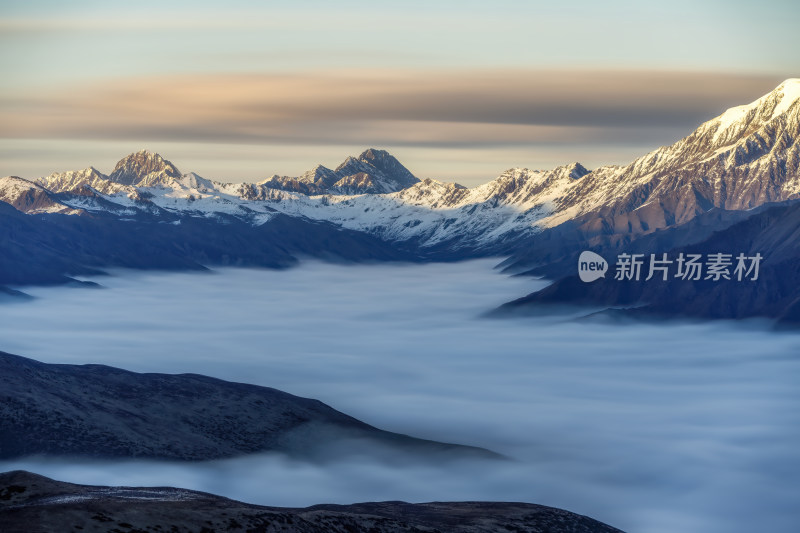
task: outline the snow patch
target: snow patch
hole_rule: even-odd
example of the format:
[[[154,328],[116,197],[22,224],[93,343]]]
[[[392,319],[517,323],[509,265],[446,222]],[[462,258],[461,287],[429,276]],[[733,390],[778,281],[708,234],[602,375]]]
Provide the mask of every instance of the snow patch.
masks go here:
[[[780,101],[773,111],[772,118],[774,118],[788,111],[793,104],[800,100],[800,78],[794,78],[784,81],[776,90],[782,91],[782,97]]]

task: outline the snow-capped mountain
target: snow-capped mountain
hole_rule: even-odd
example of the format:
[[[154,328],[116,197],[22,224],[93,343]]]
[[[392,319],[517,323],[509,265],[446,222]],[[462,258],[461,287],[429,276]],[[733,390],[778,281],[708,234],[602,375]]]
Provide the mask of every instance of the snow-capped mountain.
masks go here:
[[[381,195],[337,196],[278,195],[272,190],[252,188],[244,196],[274,203],[281,212],[331,221],[347,228],[370,232],[391,241],[411,241],[427,246],[443,246],[463,250],[492,248],[572,219],[580,219],[584,232],[618,232],[639,234],[685,222],[712,208],[748,209],[764,203],[800,198],[800,79],[790,79],[751,104],[734,108],[700,126],[697,130],[672,145],[659,148],[625,166],[604,166],[590,172],[577,162],[548,171],[512,168],[490,182],[471,189],[427,179],[394,193]]]
[[[557,213],[546,222],[551,225],[600,208],[606,217],[621,217],[615,221],[616,230],[629,224],[644,231],[684,222],[713,207],[736,210],[747,209],[766,203],[800,197],[800,79],[788,79],[768,94],[749,104],[729,109],[721,115],[703,124],[688,136],[669,146],[659,148],[623,167],[601,167],[590,173],[566,191],[557,201]]]
[[[368,149],[357,158],[348,157],[335,171],[342,178],[333,185],[334,192],[341,194],[350,194],[371,193],[376,194],[396,192],[411,186],[420,181],[392,156],[384,150]]]
[[[80,209],[75,209],[58,201],[53,193],[47,189],[33,182],[14,176],[0,178],[0,201],[7,203],[19,210],[31,214],[50,213],[73,214],[81,214]]]
[[[268,188],[278,189],[312,195],[329,193],[341,195],[374,194],[384,194],[398,191],[418,183],[418,179],[395,158],[385,150],[368,149],[356,158],[350,156],[334,170],[319,165],[296,178],[274,175],[258,184]]]
[[[537,223],[552,213],[553,207],[552,201],[566,187],[587,171],[578,163],[546,171],[533,171],[525,169],[511,169],[489,183],[470,189],[454,183],[445,183],[430,179],[426,179],[398,192],[388,194],[351,196],[331,195],[308,197],[297,195],[276,196],[274,191],[261,189],[256,198],[276,202],[276,209],[292,215],[329,221],[348,229],[368,232],[390,241],[410,241],[426,247],[444,247],[461,251],[497,248],[530,231],[538,231]]]
[[[322,165],[317,166],[298,177],[291,177],[274,175],[258,184],[263,187],[296,192],[308,195],[324,194],[341,178],[332,170]]]
[[[35,183],[18,181],[7,198],[20,198],[26,186],[31,194],[60,204],[64,212],[112,212],[125,215],[139,211],[197,217],[233,216],[253,225],[263,224],[277,213],[325,222],[424,250],[444,250],[464,254],[503,252],[521,237],[574,220],[583,232],[641,234],[685,222],[715,207],[742,210],[770,202],[800,198],[800,79],[789,79],[763,97],[747,105],[729,109],[674,144],[653,151],[625,166],[604,166],[591,171],[576,163],[549,170],[509,169],[494,180],[474,188],[427,179],[421,181],[384,150],[369,149],[357,157],[349,157],[333,171],[320,165],[296,178],[273,176],[259,183],[228,184],[205,179],[193,173],[184,174],[158,154],[141,151],[123,158],[108,177],[93,168],[48,176]],[[29,213],[43,208],[35,200],[13,201],[14,206]]]
[[[130,185],[142,187],[170,186],[173,179],[179,179],[182,175],[178,169],[169,161],[164,159],[158,154],[152,153],[146,150],[142,150],[124,158],[118,162],[115,168],[109,176],[110,181],[124,185]]]
[[[54,173],[48,176],[35,180],[35,183],[55,193],[79,193],[88,187],[97,192],[103,194],[134,193],[136,189],[134,187],[120,184],[110,180],[108,175],[103,174],[91,166],[83,170]]]

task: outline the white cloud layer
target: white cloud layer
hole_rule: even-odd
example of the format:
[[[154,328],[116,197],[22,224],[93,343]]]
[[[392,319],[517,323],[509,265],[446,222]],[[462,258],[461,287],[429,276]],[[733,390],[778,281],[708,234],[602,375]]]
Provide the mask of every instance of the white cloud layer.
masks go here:
[[[591,516],[620,528],[643,533],[793,531],[800,517],[797,477],[800,473],[800,394],[798,390],[800,337],[767,332],[758,323],[728,324],[611,325],[550,319],[492,320],[476,318],[484,311],[543,285],[539,281],[503,276],[491,270],[492,260],[454,264],[339,266],[310,262],[289,271],[223,270],[215,274],[124,273],[100,280],[107,290],[36,288],[34,302],[0,307],[1,349],[50,363],[103,363],[137,371],[202,373],[230,380],[259,384],[322,400],[336,408],[379,427],[421,437],[487,447],[519,459],[509,464],[394,465],[380,460],[354,459],[327,465],[299,463],[268,455],[197,464],[30,460],[1,462],[0,469],[24,468],[71,482],[137,485],[178,485],[272,506],[375,500],[513,500],[553,505]]]

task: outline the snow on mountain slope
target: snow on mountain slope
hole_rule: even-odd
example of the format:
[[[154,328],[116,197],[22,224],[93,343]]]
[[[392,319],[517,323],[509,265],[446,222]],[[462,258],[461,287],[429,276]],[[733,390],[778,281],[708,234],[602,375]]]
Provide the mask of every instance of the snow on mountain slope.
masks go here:
[[[180,172],[171,162],[164,159],[159,155],[146,150],[142,150],[124,158],[118,162],[115,168],[109,176],[110,181],[124,185],[133,185],[141,187],[150,187],[162,185],[169,186],[172,179],[178,179],[182,176]]]
[[[258,184],[267,187],[310,195],[331,193],[341,195],[376,194],[384,194],[398,191],[413,185],[420,181],[388,152],[371,148],[356,157],[349,157],[334,170],[318,165],[297,178],[274,175]]]
[[[342,178],[332,185],[333,191],[342,194],[359,194],[366,193],[379,194],[396,192],[411,186],[420,181],[392,156],[388,152],[371,148],[362,153],[358,158],[349,157],[334,171]]]
[[[71,193],[78,192],[87,187],[88,187],[102,194],[132,193],[136,190],[131,186],[127,186],[111,181],[108,176],[103,174],[91,166],[86,169],[59,173],[54,173],[48,176],[34,180],[34,182],[54,193]]]
[[[263,202],[286,214],[331,222],[348,229],[368,232],[393,241],[414,240],[427,247],[449,242],[452,248],[486,247],[504,241],[525,232],[538,230],[534,223],[553,211],[552,200],[587,172],[581,165],[574,164],[547,171],[530,171],[526,169],[511,169],[490,183],[471,189],[456,184],[427,179],[394,193],[350,195],[308,195],[271,188],[268,184],[239,185],[236,191],[241,197],[254,202]]]
[[[654,150],[624,167],[602,167],[589,174],[558,200],[558,213],[543,223],[553,225],[577,215],[602,207],[613,213],[627,213],[648,204],[667,206],[667,216],[677,222],[683,222],[712,207],[731,209],[748,209],[764,203],[795,198],[800,194],[800,79],[789,79],[763,97],[747,105],[734,108],[703,124],[688,136],[673,144]]]
[[[334,170],[319,165],[297,178],[274,176],[259,183],[228,184],[208,180],[193,173],[185,174],[159,155],[144,150],[123,158],[108,178],[94,169],[54,175],[39,180],[39,185],[60,194],[59,201],[72,208],[108,210],[108,205],[80,194],[83,184],[102,195],[102,199],[125,209],[161,209],[180,215],[212,217],[222,214],[239,217],[253,224],[263,224],[276,212],[334,223],[344,228],[367,232],[392,241],[408,241],[424,247],[445,246],[451,249],[496,250],[518,236],[543,229],[580,216],[595,216],[595,226],[620,231],[648,232],[661,227],[682,223],[712,208],[748,209],[764,203],[800,197],[800,79],[789,79],[763,97],[747,105],[729,109],[674,144],[656,149],[625,166],[604,166],[590,172],[577,162],[546,171],[513,168],[488,183],[472,188],[430,179],[420,181],[387,152],[370,148],[356,158],[350,156]]]
[[[143,150],[123,158],[116,166],[111,176],[107,176],[92,167],[83,170],[58,173],[36,180],[36,184],[58,195],[58,201],[67,209],[91,212],[101,211],[128,216],[140,211],[155,211],[162,209],[194,216],[214,216],[221,213],[237,216],[255,224],[265,223],[275,211],[265,205],[243,202],[239,195],[221,192],[227,185],[206,179],[194,173],[181,174],[174,165],[157,154]],[[138,184],[134,185],[122,184],[112,179]]]
[[[794,79],[783,83],[770,93],[734,113],[728,112],[702,125],[687,137],[669,146],[661,147],[625,166],[605,166],[590,172],[577,163],[546,171],[511,169],[489,183],[471,189],[427,179],[394,193],[379,195],[370,194],[345,197],[333,195],[315,196],[277,192],[266,187],[243,187],[240,196],[267,202],[285,213],[332,221],[348,228],[370,232],[391,240],[417,240],[425,245],[436,245],[452,239],[451,247],[483,246],[527,232],[538,231],[578,216],[601,210],[614,214],[634,213],[641,232],[686,221],[711,208],[746,209],[768,202],[796,198],[800,193],[800,80]],[[620,220],[618,230],[625,230],[626,225]]]
[[[323,194],[339,179],[334,172],[321,165],[319,165],[296,178],[292,177],[274,175],[258,184],[266,187],[300,193],[308,195]]]
[[[521,233],[537,230],[536,222],[552,213],[554,208],[552,201],[587,171],[576,163],[548,171],[532,171],[525,169],[511,169],[489,183],[470,189],[453,183],[448,184],[428,179],[398,192],[384,195],[364,195],[343,199],[339,197],[328,197],[328,204],[321,214],[327,219],[348,228],[371,232],[390,240],[403,240],[420,239],[426,247],[450,241],[453,248],[483,247],[515,237]],[[316,210],[304,210],[300,213],[312,219],[318,216]]]
[[[213,190],[216,188],[215,183],[198,175],[193,172],[181,176],[181,178],[177,180],[181,187],[189,189],[193,189],[199,192],[205,192]]]
[[[81,209],[75,209],[56,200],[51,192],[36,183],[14,176],[0,178],[0,201],[6,202],[20,211],[30,214],[49,213],[72,214],[82,214]]]

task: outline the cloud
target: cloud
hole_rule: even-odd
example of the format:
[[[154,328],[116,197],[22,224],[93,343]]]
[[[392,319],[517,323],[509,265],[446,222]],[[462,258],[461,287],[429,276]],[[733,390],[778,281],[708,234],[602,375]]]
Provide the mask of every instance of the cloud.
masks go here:
[[[800,471],[797,376],[799,338],[739,324],[680,324],[616,326],[548,318],[517,320],[477,320],[479,313],[543,285],[543,281],[503,276],[492,270],[493,260],[453,264],[347,266],[308,262],[287,271],[225,269],[214,274],[121,273],[100,280],[108,289],[34,288],[35,301],[0,309],[4,332],[0,349],[52,363],[103,363],[143,372],[202,373],[229,380],[275,387],[298,395],[316,398],[378,427],[421,437],[487,447],[518,459],[511,463],[406,464],[356,457],[326,465],[303,463],[267,454],[205,463],[107,462],[33,459],[0,462],[0,469],[24,468],[71,482],[122,485],[178,485],[263,504],[287,505],[374,500],[511,500],[553,505],[598,518],[622,529],[644,533],[794,531],[799,518],[797,477]]]
[[[525,70],[521,69],[485,69],[453,71],[395,70],[354,70],[285,74],[220,74],[170,75],[108,80],[83,86],[48,88],[23,94],[0,95],[0,136],[7,138],[50,138],[176,141],[180,142],[385,145],[428,146],[491,146],[558,143],[631,142],[641,139],[643,132],[688,130],[733,105],[749,102],[774,87],[781,80],[768,76],[674,72]]]

